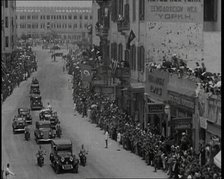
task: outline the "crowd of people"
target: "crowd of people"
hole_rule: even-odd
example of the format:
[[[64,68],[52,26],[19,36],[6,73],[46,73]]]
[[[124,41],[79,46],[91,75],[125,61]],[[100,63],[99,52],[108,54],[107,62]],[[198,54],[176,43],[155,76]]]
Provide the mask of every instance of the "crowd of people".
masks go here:
[[[148,66],[151,70],[156,69],[160,69],[166,71],[170,73],[176,74],[181,78],[190,78],[191,80],[195,80],[200,87],[200,89],[203,89],[205,93],[209,93],[217,95],[221,95],[221,73],[214,73],[208,72],[203,61],[205,60],[203,59],[202,58],[201,67],[197,61],[194,69],[188,67],[186,62],[185,61],[178,58],[177,57],[175,53],[172,58],[173,59],[169,61],[165,59],[163,59],[162,63],[155,63],[148,64]]]
[[[162,136],[155,126],[148,125],[147,129],[142,129],[139,123],[134,120],[125,112],[120,109],[116,104],[116,102],[101,94],[97,94],[92,90],[82,88],[81,73],[79,68],[73,68],[73,97],[76,109],[83,117],[87,116],[87,110],[91,109],[90,116],[91,122],[97,124],[97,126],[104,130],[109,132],[109,136],[114,140],[117,140],[118,134],[121,134],[121,140],[119,140],[124,149],[129,150],[144,159],[148,165],[155,167],[155,172],[159,169],[164,170],[172,178],[195,178],[205,179],[212,178],[216,179],[221,178],[221,170],[212,163],[201,164],[199,161],[202,155],[196,154],[191,145],[191,139],[187,133],[183,133],[181,140],[177,141]]]
[[[14,88],[18,86],[23,81],[30,77],[31,73],[37,70],[37,64],[36,57],[30,46],[26,47],[21,47],[14,51],[10,57],[4,57],[7,58],[2,60],[2,91],[1,96],[2,102],[10,95],[12,94]]]

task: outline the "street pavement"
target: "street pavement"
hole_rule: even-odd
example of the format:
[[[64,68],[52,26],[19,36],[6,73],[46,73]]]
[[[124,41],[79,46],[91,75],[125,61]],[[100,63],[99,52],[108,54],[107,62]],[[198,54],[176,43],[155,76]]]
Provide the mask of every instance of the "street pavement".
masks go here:
[[[159,170],[155,173],[153,168],[149,166],[139,157],[126,150],[117,151],[118,145],[115,141],[109,140],[109,148],[105,149],[104,132],[91,123],[90,123],[87,118],[83,118],[78,114],[74,117],[73,106],[71,76],[63,72],[62,68],[63,64],[61,57],[57,57],[55,62],[51,59],[49,50],[41,50],[41,48],[36,48],[38,63],[38,71],[33,74],[30,79],[21,83],[19,88],[16,88],[13,93],[2,105],[2,165],[5,170],[6,164],[10,162],[10,167],[16,175],[11,178],[24,179],[41,179],[46,178],[51,179],[64,178],[68,179],[93,178],[162,178],[168,178],[166,174]],[[50,152],[50,144],[42,144],[43,149],[46,150],[45,163],[42,168],[38,167],[36,163],[36,154],[38,150],[38,146],[35,141],[33,132],[35,123],[38,119],[39,111],[32,111],[33,123],[31,127],[31,141],[25,141],[24,134],[13,134],[12,129],[12,120],[19,107],[30,107],[29,100],[29,92],[32,76],[36,76],[40,83],[40,88],[43,104],[46,106],[49,101],[55,111],[57,111],[61,123],[62,131],[62,138],[68,138],[72,140],[73,144],[73,151],[77,156],[82,144],[83,144],[88,151],[87,160],[87,166],[85,167],[80,166],[78,175],[70,172],[66,172],[56,175],[50,164],[49,156]]]

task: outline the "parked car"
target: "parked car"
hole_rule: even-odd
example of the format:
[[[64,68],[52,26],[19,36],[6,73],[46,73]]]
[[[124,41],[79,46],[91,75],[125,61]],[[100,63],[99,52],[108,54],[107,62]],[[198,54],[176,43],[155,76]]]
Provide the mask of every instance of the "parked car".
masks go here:
[[[59,122],[58,115],[57,117],[57,112],[53,112],[50,118],[49,118],[51,125],[52,129],[56,129],[56,126]],[[47,117],[47,119],[48,119],[48,118]]]
[[[15,116],[13,120],[12,125],[13,133],[15,134],[17,132],[24,132],[25,130],[25,126],[27,125],[26,120],[26,118],[22,116]]]
[[[31,110],[37,110],[35,109],[39,110],[43,108],[43,104],[41,99],[42,99],[40,95],[38,94],[31,94],[30,99],[30,106]]]
[[[26,119],[26,123],[28,124],[32,124],[32,117],[30,113],[30,109],[26,108],[18,108],[18,116],[25,117]]]
[[[50,121],[37,121],[36,124],[36,128],[34,132],[35,140],[37,144],[42,141],[42,142],[46,141],[50,141],[51,139],[55,138],[55,133],[51,128],[51,126]]]
[[[40,94],[39,84],[31,84],[30,90],[30,94]]]
[[[57,174],[60,173],[61,170],[71,170],[76,173],[78,173],[79,160],[76,157],[73,153],[71,140],[67,139],[58,139],[56,140],[52,140],[51,143],[51,147],[50,160],[54,169]]]

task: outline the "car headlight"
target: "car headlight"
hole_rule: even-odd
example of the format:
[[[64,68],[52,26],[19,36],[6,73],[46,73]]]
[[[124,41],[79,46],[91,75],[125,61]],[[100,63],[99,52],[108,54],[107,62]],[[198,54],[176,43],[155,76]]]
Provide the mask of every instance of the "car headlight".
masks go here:
[[[72,162],[73,161],[73,157],[71,155],[70,157],[70,161]]]
[[[52,134],[50,130],[49,133],[50,136]]]
[[[63,157],[61,157],[61,162],[64,162],[65,160],[65,158]]]

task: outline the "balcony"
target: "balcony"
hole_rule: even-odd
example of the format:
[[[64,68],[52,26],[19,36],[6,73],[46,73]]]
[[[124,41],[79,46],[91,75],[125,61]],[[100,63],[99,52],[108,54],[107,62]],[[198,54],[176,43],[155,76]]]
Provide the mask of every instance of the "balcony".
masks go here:
[[[125,20],[121,20],[117,22],[118,32],[129,31],[130,29],[130,22],[124,19]]]

